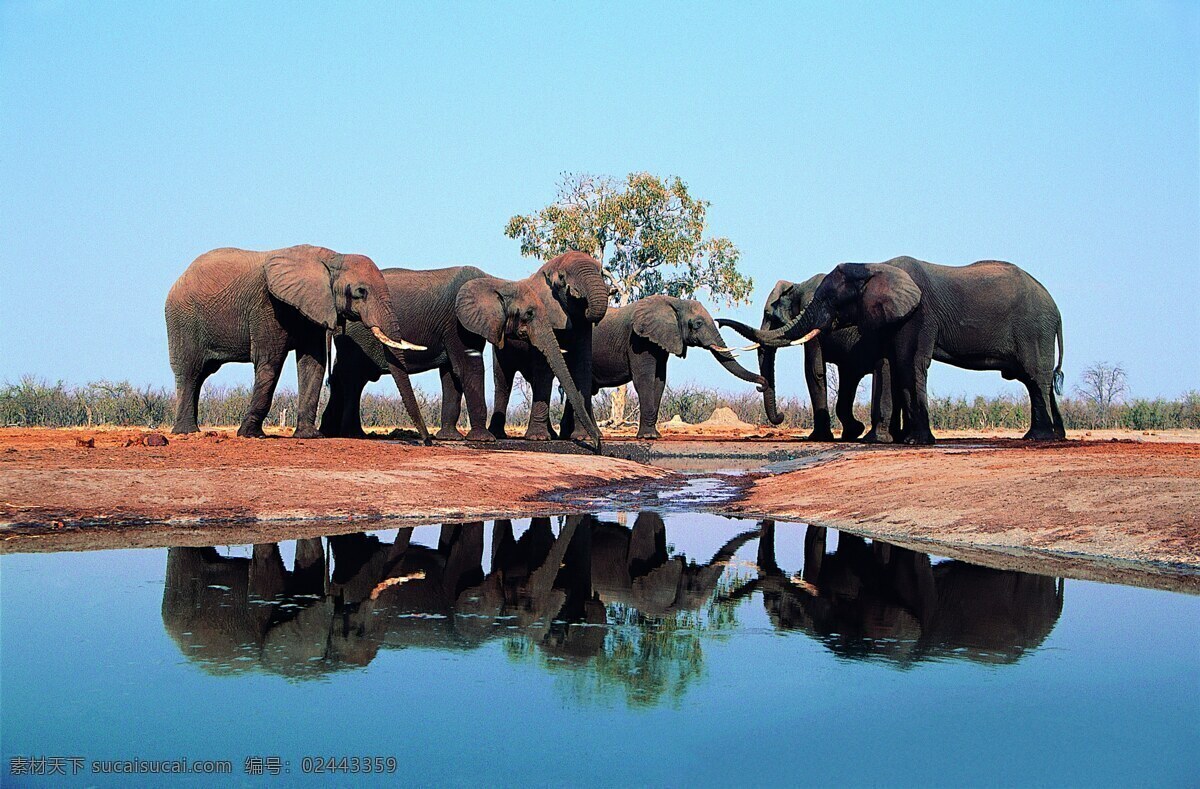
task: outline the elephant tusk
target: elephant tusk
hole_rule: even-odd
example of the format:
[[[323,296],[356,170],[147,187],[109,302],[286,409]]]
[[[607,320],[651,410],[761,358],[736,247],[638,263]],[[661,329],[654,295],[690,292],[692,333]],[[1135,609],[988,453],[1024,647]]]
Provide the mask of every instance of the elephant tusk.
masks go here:
[[[377,327],[371,327],[372,334],[383,344],[394,349],[401,350],[405,350],[422,351],[427,350],[427,346],[416,345],[403,340],[397,342],[386,335],[382,330]]]
[[[714,345],[710,346],[710,350],[718,352],[727,353],[732,353],[735,349],[727,347]]]
[[[761,347],[760,343],[756,342],[744,347],[737,349],[743,351],[747,351],[754,350]]]
[[[805,343],[819,335],[821,330],[819,329],[813,329],[803,337],[791,342],[790,345],[797,346]]]
[[[465,351],[465,356],[476,357],[482,357],[482,351],[472,350],[469,349]]]

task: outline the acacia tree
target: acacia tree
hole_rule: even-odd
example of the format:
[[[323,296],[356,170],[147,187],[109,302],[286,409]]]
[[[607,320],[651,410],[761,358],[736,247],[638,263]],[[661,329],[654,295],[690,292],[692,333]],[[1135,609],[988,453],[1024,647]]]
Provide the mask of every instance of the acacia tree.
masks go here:
[[[1109,426],[1111,419],[1113,406],[1120,402],[1128,390],[1126,371],[1121,364],[1104,361],[1092,364],[1082,372],[1080,383],[1076,388],[1076,392],[1093,406],[1102,426]]]
[[[534,213],[511,217],[505,229],[506,236],[520,240],[522,255],[548,260],[566,251],[577,250],[590,254],[601,263],[603,274],[610,286],[613,306],[620,307],[649,295],[662,294],[692,299],[703,290],[713,299],[730,305],[749,300],[754,281],[738,272],[739,250],[727,237],[704,237],[708,201],[695,199],[679,177],[660,178],[645,172],[634,172],[622,182],[611,177],[579,173],[563,173],[554,202]],[[624,386],[616,391],[610,421],[621,422],[624,416]]]

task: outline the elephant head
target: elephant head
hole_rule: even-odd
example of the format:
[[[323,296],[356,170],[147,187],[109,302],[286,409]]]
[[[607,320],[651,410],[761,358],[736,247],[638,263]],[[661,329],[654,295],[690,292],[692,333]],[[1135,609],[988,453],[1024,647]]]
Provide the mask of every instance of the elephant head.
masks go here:
[[[572,317],[580,315],[591,324],[597,323],[606,315],[609,299],[609,290],[604,280],[600,264],[592,256],[576,251],[570,251],[557,256],[543,265],[534,276],[534,281],[540,278],[550,290],[553,296],[564,308],[568,321],[566,328],[575,328],[571,324]]]
[[[555,299],[549,297],[549,289],[535,287],[531,280],[511,281],[483,277],[469,281],[460,288],[456,302],[456,313],[461,324],[470,331],[481,336],[498,348],[503,348],[507,338],[527,341],[542,353],[560,383],[576,414],[595,441],[599,453],[602,440],[599,429],[587,411],[584,399],[569,372],[555,332],[568,326],[568,314]]]
[[[909,275],[899,267],[888,264],[869,264],[843,263],[826,275],[803,312],[777,329],[761,333],[759,341],[764,345],[775,347],[802,344],[837,326],[855,325],[871,332],[900,324],[918,308],[922,297],[921,290]]]
[[[720,326],[730,328],[757,344],[759,370],[765,382],[761,388],[766,415],[772,424],[779,425],[784,421],[784,415],[778,411],[776,394],[775,357],[776,348],[768,344],[764,337],[767,333],[780,329],[802,313],[812,301],[816,291],[826,277],[820,273],[800,284],[784,280],[778,281],[767,299],[760,328],[756,330],[750,326],[734,320],[722,318],[717,321]]]
[[[706,309],[697,301],[661,295],[656,295],[641,299],[629,307],[633,310],[632,331],[677,356],[684,357],[688,347],[699,347],[708,350],[726,370],[740,379],[763,386],[764,379],[741,366],[735,359],[730,349],[726,347],[715,322]]]
[[[363,255],[342,255],[320,247],[302,246],[283,250],[271,256],[265,263],[267,289],[273,297],[295,308],[308,319],[325,327],[329,338],[347,320],[361,321],[385,347],[389,370],[401,394],[410,417],[424,441],[428,442],[428,433],[403,362],[402,350],[425,350],[420,346],[405,342],[401,337],[400,327],[383,274],[371,259]]]

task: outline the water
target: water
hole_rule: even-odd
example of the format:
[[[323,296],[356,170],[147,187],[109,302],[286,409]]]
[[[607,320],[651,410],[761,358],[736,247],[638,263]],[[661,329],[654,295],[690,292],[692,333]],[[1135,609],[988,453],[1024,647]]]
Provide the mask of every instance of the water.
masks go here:
[[[213,785],[212,776],[91,775],[92,761],[140,759],[230,760],[234,772],[215,783],[255,786],[317,782],[306,757],[395,757],[395,779],[425,784],[700,784],[911,785],[1016,784],[1193,785],[1200,774],[1200,597],[992,570],[795,524],[766,524],[699,513],[639,514],[506,521],[411,529],[255,546],[0,556],[0,702],[4,784],[50,785],[50,779],[10,775],[14,757],[83,757],[83,772],[61,784]],[[245,774],[246,757],[278,757],[279,778]],[[357,786],[365,778],[335,772],[335,783]]]

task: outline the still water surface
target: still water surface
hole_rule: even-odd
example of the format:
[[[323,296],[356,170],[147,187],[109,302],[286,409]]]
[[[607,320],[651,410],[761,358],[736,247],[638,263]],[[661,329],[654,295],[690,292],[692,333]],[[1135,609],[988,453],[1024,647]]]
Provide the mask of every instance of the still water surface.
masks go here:
[[[131,778],[88,774],[92,760],[229,759],[234,773],[215,783],[282,786],[330,778],[305,773],[306,757],[396,757],[395,778],[425,784],[1019,784],[1194,785],[1200,766],[1200,597],[988,569],[801,525],[738,520],[703,514],[642,513],[433,526],[254,546],[0,556],[0,719],[5,784],[50,785],[43,779],[11,776],[12,758],[84,756],[85,771],[66,785],[127,784]],[[246,757],[279,757],[280,777],[246,775]],[[213,776],[142,776],[145,785],[212,785]],[[340,785],[361,784],[364,776],[333,775]]]

